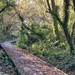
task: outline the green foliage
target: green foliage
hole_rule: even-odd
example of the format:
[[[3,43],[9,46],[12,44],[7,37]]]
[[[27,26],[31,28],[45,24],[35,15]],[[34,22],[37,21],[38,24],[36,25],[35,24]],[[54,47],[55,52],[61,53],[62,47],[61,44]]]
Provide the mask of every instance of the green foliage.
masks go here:
[[[52,64],[57,67],[63,70],[64,68],[65,67],[65,71],[67,71],[67,67],[68,68],[72,65],[71,64],[69,61],[69,65],[67,65],[64,63],[68,63],[68,58],[70,54],[69,51],[69,46],[66,41],[64,42],[60,41],[62,42],[57,46],[54,46],[54,44],[55,40],[53,39],[55,39],[53,31],[51,26],[46,24],[46,23],[41,24],[39,25],[35,23],[30,23],[28,26],[29,28],[34,30],[36,32],[42,35],[43,37],[43,39],[42,39],[30,31],[25,32],[27,31],[25,29],[23,30],[22,31],[18,39],[17,44],[19,47],[27,49],[28,51],[29,52],[43,59],[44,60],[45,60],[51,64]],[[30,36],[34,36],[37,40],[38,39],[38,42],[36,39],[35,41],[29,40],[31,39],[27,37],[30,37],[26,34],[27,32]],[[61,33],[60,36],[63,36]],[[63,40],[65,40],[64,37]],[[67,66],[66,68],[65,65]],[[61,32],[62,34],[62,31]]]
[[[28,38],[26,34],[22,35],[24,34],[20,34],[19,39],[18,37],[18,41],[17,44],[16,42],[17,46],[24,48],[28,47],[26,45],[27,41],[28,43]]]
[[[10,58],[3,49],[0,49],[0,64],[1,66],[0,67],[1,69],[6,69],[7,72],[4,71],[4,72],[0,73],[0,75],[5,74],[5,75],[9,75],[10,74],[10,75],[16,75],[17,74],[17,71],[16,72],[15,66]],[[9,71],[9,72],[8,71]],[[8,74],[7,74],[8,73]]]
[[[54,29],[53,25],[54,24],[48,24],[47,21],[50,23],[49,21],[52,21],[50,16],[48,16],[50,15],[45,13],[46,10],[44,9],[46,9],[42,3],[42,5],[40,4],[39,3],[37,0],[35,0],[35,3],[33,0],[31,3],[33,2],[34,4],[33,6],[30,4],[26,0],[25,0],[25,4],[23,5],[20,4],[24,4],[23,3],[19,4],[21,3],[17,4],[21,6],[19,6],[15,7],[19,10],[16,10],[24,17],[22,17],[19,15],[18,15],[20,20],[21,20],[22,23],[24,20],[24,18],[26,18],[30,20],[34,20],[35,22],[39,21],[40,22],[39,24],[32,22],[27,25],[27,27],[31,29],[31,30],[25,28],[24,25],[21,26],[18,34],[17,35],[19,34],[18,39],[16,44],[20,47],[26,49],[33,54],[38,56],[38,57],[42,58],[48,62],[61,69],[64,69],[64,66],[66,70],[67,69],[74,63],[75,59],[70,55],[69,50],[69,46],[66,42],[66,40],[65,36],[63,32],[63,29],[61,27],[57,27],[59,28],[60,40],[60,44],[56,46],[53,44],[57,41],[55,39],[56,37],[53,31],[54,30],[55,30],[56,26]],[[61,7],[63,6],[63,2],[60,4],[59,5],[56,1],[56,6],[54,10],[52,11],[55,15],[56,13],[59,18],[60,16],[59,20],[61,17],[61,21],[63,21],[64,17],[63,13],[65,13],[61,10],[65,7]],[[6,38],[5,40],[7,40],[7,38],[6,37],[10,35],[8,35],[6,33],[12,34],[10,33],[10,29],[9,27],[6,32],[6,24],[5,25],[5,29],[3,30],[2,27],[4,24],[2,25],[1,23],[0,26],[0,40],[4,39],[5,38]],[[69,8],[71,9],[67,12],[71,12],[68,14],[70,14],[69,19],[69,23],[68,21],[69,26],[68,27],[69,31],[71,31],[71,28],[74,21],[75,23],[74,13],[72,7]],[[0,9],[2,9],[6,4],[6,0],[0,0]],[[39,19],[37,18],[42,19],[44,22],[44,18],[46,20],[45,23],[41,23],[41,20],[40,21],[36,19]],[[6,11],[12,10],[13,11],[11,7],[7,10],[5,10],[5,12],[1,14],[4,14],[5,13],[6,15]],[[13,2],[13,0],[9,0],[9,2],[7,3],[12,4]],[[15,15],[12,11],[12,15],[9,17],[13,17]],[[55,11],[58,10],[59,15],[55,12],[53,11]],[[41,38],[36,34],[37,32],[41,37]],[[36,2],[37,4],[37,5],[35,8],[35,6]],[[37,7],[37,13],[36,11],[36,7]],[[44,11],[42,10],[41,9],[41,8],[45,10]],[[36,14],[38,14],[38,15],[36,18]],[[5,31],[5,34],[4,36],[4,32],[3,31]],[[58,2],[62,2],[60,1],[62,0],[58,1]],[[32,6],[31,7],[31,8],[28,7]],[[56,19],[55,16],[54,19]],[[33,32],[31,31],[32,29],[33,31]],[[26,5],[28,4],[29,6]],[[31,9],[33,9],[34,7],[34,10]],[[16,17],[15,20],[17,19]],[[9,21],[11,22],[10,19]],[[66,26],[65,23],[64,25]],[[72,62],[69,61],[71,60]],[[35,31],[35,35],[34,33]],[[19,12],[20,11],[22,12]],[[18,20],[17,21],[18,23]],[[66,64],[67,63],[69,64]]]
[[[51,42],[49,41],[54,40],[54,37],[51,37],[55,35],[53,35],[49,32],[54,32],[52,30],[52,26],[51,28],[48,24],[44,23],[39,25],[35,23],[31,23],[27,26],[35,32],[39,34],[40,34],[41,38],[37,35],[36,35],[32,32],[24,29],[24,31],[22,27],[22,31],[20,28],[21,31],[19,35],[20,35],[18,39],[18,44],[24,43],[25,44],[30,45],[28,44],[33,44],[34,42],[41,41],[41,40],[45,42]]]
[[[0,8],[3,7],[3,3],[1,1],[0,4]]]

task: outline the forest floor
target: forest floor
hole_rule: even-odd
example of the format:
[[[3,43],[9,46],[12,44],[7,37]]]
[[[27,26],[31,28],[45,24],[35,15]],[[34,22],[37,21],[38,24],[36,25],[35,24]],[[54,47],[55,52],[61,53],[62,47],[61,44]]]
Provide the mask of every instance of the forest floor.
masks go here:
[[[12,62],[7,55],[3,49],[0,49],[0,75],[17,75],[16,69]]]

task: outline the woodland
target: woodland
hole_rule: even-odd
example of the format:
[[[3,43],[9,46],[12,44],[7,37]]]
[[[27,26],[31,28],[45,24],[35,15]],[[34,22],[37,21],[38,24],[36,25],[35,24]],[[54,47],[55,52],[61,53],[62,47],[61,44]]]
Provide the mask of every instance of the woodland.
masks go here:
[[[14,42],[13,44],[21,48],[26,50],[27,52],[31,53],[36,56],[47,62],[52,65],[61,70],[69,75],[75,75],[75,0],[0,0],[0,43],[5,41],[16,40],[15,44]],[[8,58],[7,60],[7,55],[0,50],[0,59],[5,60],[6,60],[6,63],[11,63],[10,62]],[[11,75],[17,75],[12,71],[13,74]],[[4,59],[2,59],[3,57],[4,54]],[[7,65],[11,66],[9,64]],[[1,60],[0,63],[2,62]]]

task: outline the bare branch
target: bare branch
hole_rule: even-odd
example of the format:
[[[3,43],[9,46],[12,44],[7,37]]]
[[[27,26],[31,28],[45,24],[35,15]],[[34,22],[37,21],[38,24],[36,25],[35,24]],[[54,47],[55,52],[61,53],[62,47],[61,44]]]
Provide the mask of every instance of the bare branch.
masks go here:
[[[54,16],[56,17],[60,24],[61,26],[63,24],[61,20],[58,16],[58,15],[54,13],[51,9],[49,2],[49,0],[45,0],[47,1],[47,4],[49,9],[49,13]]]
[[[0,14],[1,13],[11,6],[12,7],[15,5],[13,4],[8,4],[10,5],[6,5],[0,10]]]
[[[24,20],[23,16],[20,15],[20,11],[19,13],[15,7],[12,7],[15,9],[16,13],[17,14],[19,18],[22,23],[22,26],[28,30],[29,30],[34,33],[34,34],[40,36],[38,37],[42,38],[42,35],[36,32],[24,24]]]

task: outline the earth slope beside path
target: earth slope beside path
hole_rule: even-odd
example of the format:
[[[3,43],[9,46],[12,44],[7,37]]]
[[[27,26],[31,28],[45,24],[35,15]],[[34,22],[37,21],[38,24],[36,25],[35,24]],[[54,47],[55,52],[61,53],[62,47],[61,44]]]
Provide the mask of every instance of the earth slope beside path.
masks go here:
[[[6,52],[7,53],[14,63],[16,67],[20,73],[22,75],[68,75],[66,74],[60,70],[50,65],[44,61],[37,57],[29,53],[25,52],[23,52],[23,50],[17,47],[12,45],[12,44],[8,42],[3,42],[5,43],[1,43],[1,45]]]

